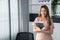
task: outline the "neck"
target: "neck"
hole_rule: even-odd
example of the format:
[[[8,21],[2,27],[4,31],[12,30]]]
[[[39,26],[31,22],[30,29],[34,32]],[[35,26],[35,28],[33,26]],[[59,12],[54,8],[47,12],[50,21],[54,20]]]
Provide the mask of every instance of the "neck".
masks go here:
[[[44,17],[46,16],[42,16],[42,19],[46,18]]]

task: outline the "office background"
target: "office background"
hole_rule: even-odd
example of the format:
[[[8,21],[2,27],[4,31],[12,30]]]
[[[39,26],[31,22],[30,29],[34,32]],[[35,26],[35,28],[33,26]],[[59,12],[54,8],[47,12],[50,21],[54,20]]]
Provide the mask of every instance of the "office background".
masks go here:
[[[51,0],[47,0],[45,1],[41,0],[35,1],[37,0],[0,0],[0,40],[15,40],[16,38],[17,33],[20,32],[30,32],[34,33],[34,38],[35,36],[35,34],[32,30],[32,21],[30,21],[30,16],[31,18],[30,14],[37,14],[39,11],[39,9],[43,1],[43,4],[45,4],[49,7],[50,13],[50,15],[52,15],[51,10]],[[59,36],[60,32],[59,29],[60,31],[60,23],[54,23],[54,28],[55,26],[54,32],[53,36],[52,34],[54,40],[60,40],[60,34]],[[60,15],[59,13],[60,13],[59,9],[60,10],[59,6],[60,8],[60,5],[58,5],[57,9],[58,13],[57,11],[58,15]],[[39,1],[39,2],[38,3],[38,1]],[[40,5],[40,3],[41,3],[41,4]]]

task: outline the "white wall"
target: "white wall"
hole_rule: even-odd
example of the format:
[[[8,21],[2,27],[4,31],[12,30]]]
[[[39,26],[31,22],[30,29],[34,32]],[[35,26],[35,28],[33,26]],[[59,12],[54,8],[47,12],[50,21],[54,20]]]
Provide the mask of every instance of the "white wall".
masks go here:
[[[54,23],[54,25],[55,29],[54,27],[53,38],[55,40],[60,40],[60,30],[59,32],[60,28],[60,23]]]

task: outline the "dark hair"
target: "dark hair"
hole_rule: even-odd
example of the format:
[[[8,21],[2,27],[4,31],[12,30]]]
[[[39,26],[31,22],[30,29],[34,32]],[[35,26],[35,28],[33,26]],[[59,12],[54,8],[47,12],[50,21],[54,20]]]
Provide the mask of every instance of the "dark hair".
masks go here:
[[[40,12],[43,7],[45,9],[47,13],[45,17],[46,17],[47,21],[49,24],[50,26],[51,24],[50,15],[49,14],[49,10],[47,6],[45,5],[43,5],[42,7],[41,5]],[[38,16],[41,17],[41,11]]]

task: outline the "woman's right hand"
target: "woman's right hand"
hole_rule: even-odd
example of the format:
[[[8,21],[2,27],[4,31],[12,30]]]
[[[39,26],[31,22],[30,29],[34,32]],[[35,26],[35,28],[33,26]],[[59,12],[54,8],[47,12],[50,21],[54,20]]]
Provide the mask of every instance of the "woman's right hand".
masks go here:
[[[34,32],[41,32],[41,29],[39,27],[35,26],[33,29]]]

